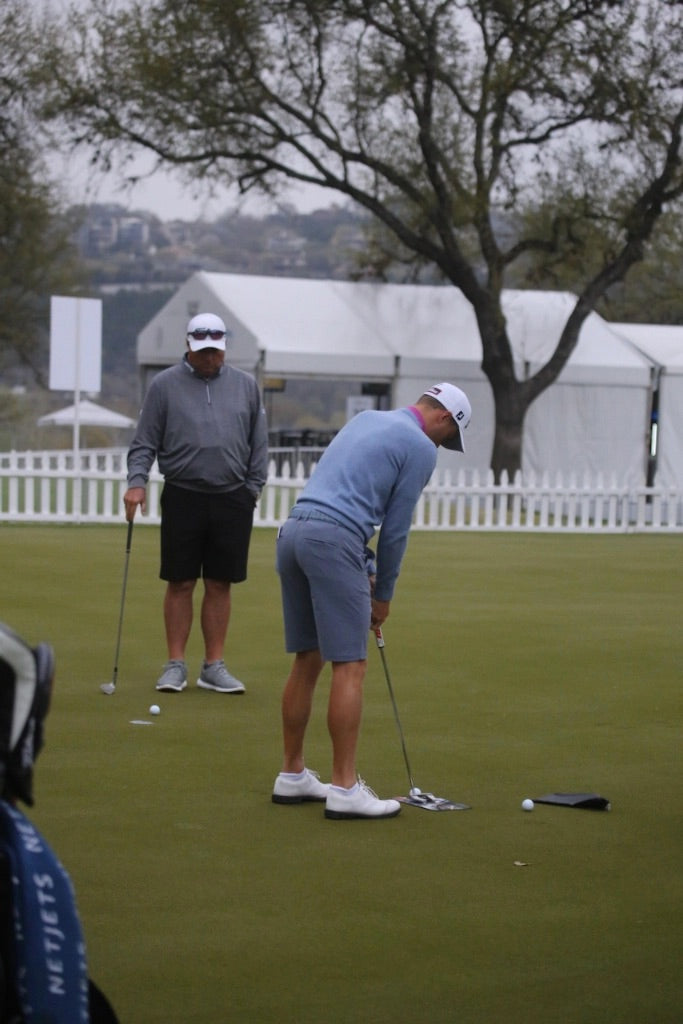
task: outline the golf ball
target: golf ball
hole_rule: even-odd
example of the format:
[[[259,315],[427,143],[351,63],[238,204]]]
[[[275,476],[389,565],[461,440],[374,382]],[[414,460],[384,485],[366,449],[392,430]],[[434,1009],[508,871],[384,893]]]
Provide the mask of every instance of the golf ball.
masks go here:
[[[532,799],[527,798],[522,801],[521,807],[525,811],[533,811],[534,807],[534,803]]]
[[[421,795],[421,789],[418,787],[413,787],[410,791],[410,796],[413,797]]]
[[[160,713],[160,707],[156,704],[152,704],[149,709],[149,713],[153,715],[159,715]]]

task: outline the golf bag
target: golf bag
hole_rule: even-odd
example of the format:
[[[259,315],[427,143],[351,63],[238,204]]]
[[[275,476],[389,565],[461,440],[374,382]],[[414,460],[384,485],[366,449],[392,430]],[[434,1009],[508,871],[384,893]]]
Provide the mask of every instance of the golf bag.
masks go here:
[[[17,800],[33,805],[33,764],[43,744],[43,726],[49,707],[54,671],[53,649],[45,643],[33,649],[4,625],[0,623],[0,1024],[117,1024],[117,1018],[107,1000],[88,979],[84,940],[70,878],[43,836],[16,806]]]

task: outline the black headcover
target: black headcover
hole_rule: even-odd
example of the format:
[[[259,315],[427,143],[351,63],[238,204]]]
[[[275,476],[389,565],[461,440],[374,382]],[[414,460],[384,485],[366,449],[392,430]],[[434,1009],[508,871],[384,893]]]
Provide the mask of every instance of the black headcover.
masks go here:
[[[54,671],[54,656],[52,647],[44,642],[32,648],[5,624],[0,623],[0,797],[11,801],[17,799],[33,806],[33,765],[43,745],[44,721],[49,709]]]

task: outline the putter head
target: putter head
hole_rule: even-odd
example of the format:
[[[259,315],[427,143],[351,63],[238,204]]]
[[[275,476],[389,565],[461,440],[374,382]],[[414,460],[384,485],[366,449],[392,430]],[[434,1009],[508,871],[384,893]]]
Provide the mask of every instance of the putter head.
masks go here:
[[[421,792],[398,798],[400,802],[431,811],[450,811],[471,809],[470,805],[463,803],[454,802],[442,797],[438,797],[431,793]]]
[[[115,683],[112,681],[100,685],[101,692],[107,695],[112,695],[115,691]]]

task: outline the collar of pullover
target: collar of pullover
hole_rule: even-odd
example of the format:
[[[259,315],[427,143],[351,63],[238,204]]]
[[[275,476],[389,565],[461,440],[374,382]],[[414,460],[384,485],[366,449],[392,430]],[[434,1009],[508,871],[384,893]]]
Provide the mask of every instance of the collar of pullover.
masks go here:
[[[222,364],[219,370],[213,376],[209,377],[202,376],[199,372],[192,367],[188,359],[186,352],[183,357],[183,364],[190,373],[198,379],[206,383],[217,378],[218,376],[222,375],[225,370],[225,364]]]
[[[420,410],[416,406],[412,405],[406,408],[414,416],[421,428],[424,433],[425,430],[425,421],[423,416]]]

